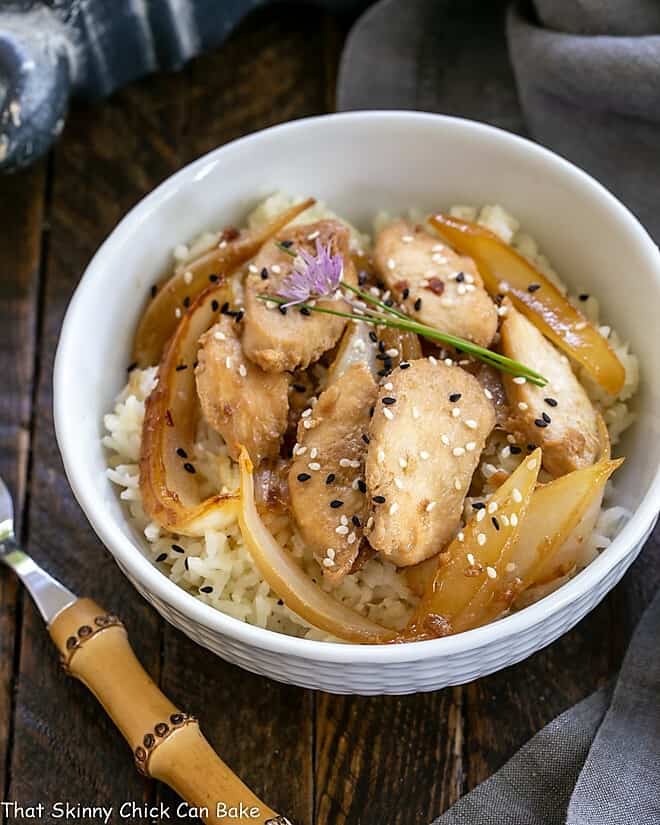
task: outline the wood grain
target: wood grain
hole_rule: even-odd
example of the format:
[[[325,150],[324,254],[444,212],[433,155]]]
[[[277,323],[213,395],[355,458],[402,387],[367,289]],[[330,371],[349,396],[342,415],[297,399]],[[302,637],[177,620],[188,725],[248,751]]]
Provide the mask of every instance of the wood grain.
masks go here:
[[[0,398],[0,471],[14,498],[16,532],[23,535],[25,525],[24,512],[32,411],[32,397],[38,316],[39,278],[44,213],[46,168],[43,162],[29,171],[7,178],[3,183],[0,198],[0,259],[2,271],[0,278],[0,371],[3,382]],[[0,781],[6,792],[9,756],[8,750],[13,742],[13,691],[16,665],[19,652],[16,635],[20,624],[20,593],[16,579],[5,570],[0,577]]]

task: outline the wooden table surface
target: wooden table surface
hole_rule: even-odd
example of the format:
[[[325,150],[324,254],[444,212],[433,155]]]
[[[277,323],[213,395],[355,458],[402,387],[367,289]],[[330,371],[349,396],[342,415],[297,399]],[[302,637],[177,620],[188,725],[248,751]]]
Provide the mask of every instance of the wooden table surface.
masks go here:
[[[16,496],[21,538],[35,558],[79,592],[122,614],[141,661],[173,700],[200,718],[208,737],[225,759],[260,796],[299,825],[415,825],[428,822],[476,784],[489,776],[546,722],[608,680],[616,672],[634,624],[660,581],[659,532],[616,590],[572,632],[522,664],[471,684],[433,693],[399,698],[337,697],[281,685],[239,670],[200,648],[169,626],[137,595],[92,532],[67,485],[54,437],[51,407],[53,358],[64,312],[80,276],[94,252],[124,214],[163,179],[199,155],[234,138],[278,122],[332,110],[338,57],[345,34],[343,25],[313,9],[281,7],[252,15],[217,53],[195,60],[184,71],[140,80],[96,107],[76,107],[53,154],[30,170],[0,180],[0,469]],[[0,780],[4,785],[2,798],[25,804],[63,800],[89,805],[173,801],[168,789],[139,777],[123,740],[86,690],[65,676],[34,607],[10,574],[0,575]]]

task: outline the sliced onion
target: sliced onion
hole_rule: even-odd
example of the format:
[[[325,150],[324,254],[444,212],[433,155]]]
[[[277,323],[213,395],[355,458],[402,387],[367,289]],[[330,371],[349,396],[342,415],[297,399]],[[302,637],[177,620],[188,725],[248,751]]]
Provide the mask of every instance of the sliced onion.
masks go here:
[[[396,636],[394,632],[371,621],[339,602],[319,587],[298,565],[287,551],[280,546],[262,522],[255,505],[253,471],[252,463],[245,448],[241,448],[239,460],[241,480],[241,501],[239,521],[244,541],[263,578],[290,609],[310,624],[346,641],[372,644],[390,641]]]
[[[478,511],[464,528],[462,541],[457,537],[439,558],[436,573],[429,582],[416,612],[403,635],[405,639],[422,639],[453,634],[482,623],[478,614],[470,615],[470,604],[482,586],[487,586],[491,580],[489,570],[496,570],[501,560],[516,540],[534,490],[541,464],[541,450],[538,449],[523,461],[487,502],[494,512]],[[493,516],[497,521],[497,528],[493,520]],[[479,512],[487,513],[480,517]]]
[[[606,340],[590,322],[561,294],[557,288],[524,257],[485,227],[443,214],[436,214],[430,218],[430,222],[446,241],[460,253],[470,256],[476,263],[487,290],[492,296],[506,292],[516,306],[543,334],[585,368],[589,375],[606,391],[615,395],[621,390],[625,380],[624,367]]]
[[[158,371],[158,383],[146,401],[140,459],[140,488],[143,506],[149,517],[169,531],[191,536],[203,535],[207,529],[222,529],[238,516],[239,494],[219,494],[202,501],[199,494],[196,472],[191,458],[199,412],[194,377],[194,364],[197,357],[199,337],[213,324],[222,303],[232,298],[231,285],[223,284],[208,289],[199,296],[181,321],[165,352]]]
[[[137,365],[144,367],[158,363],[166,343],[178,325],[177,310],[181,310],[207,287],[211,276],[226,277],[251,258],[255,256],[263,244],[304,211],[315,203],[314,199],[308,199],[282,212],[269,223],[258,230],[246,231],[222,248],[216,246],[199,257],[180,266],[172,277],[160,287],[148,305],[138,326],[133,349],[133,359]]]

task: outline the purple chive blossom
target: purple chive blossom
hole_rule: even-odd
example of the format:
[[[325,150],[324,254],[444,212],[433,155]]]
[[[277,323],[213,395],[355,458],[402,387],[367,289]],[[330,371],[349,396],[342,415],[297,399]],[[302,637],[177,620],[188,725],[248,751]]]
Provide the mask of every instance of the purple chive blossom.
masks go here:
[[[316,256],[312,255],[304,250],[298,251],[298,256],[302,261],[302,265],[298,264],[282,284],[278,295],[291,300],[282,306],[287,307],[306,302],[311,299],[331,295],[339,286],[343,270],[343,259],[341,254],[332,255],[330,251],[330,245],[324,247],[318,238],[316,244]]]

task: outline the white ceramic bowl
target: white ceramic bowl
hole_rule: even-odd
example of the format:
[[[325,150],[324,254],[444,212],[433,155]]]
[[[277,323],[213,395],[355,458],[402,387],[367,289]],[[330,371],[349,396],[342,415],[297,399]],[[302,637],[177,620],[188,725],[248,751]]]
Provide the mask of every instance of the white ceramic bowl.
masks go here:
[[[494,128],[464,120],[411,112],[358,112],[297,121],[260,132],[217,149],[180,171],[150,194],[123,219],[92,260],[67,311],[57,354],[54,377],[56,434],[72,489],[94,528],[134,586],[170,622],[200,644],[235,664],[277,680],[339,693],[409,693],[463,683],[522,660],[573,627],[614,586],[638,554],[660,510],[660,379],[657,325],[660,314],[660,256],[656,246],[630,212],[587,174],[541,147]],[[277,189],[313,195],[364,228],[378,209],[402,210],[414,205],[431,211],[456,203],[500,203],[521,219],[568,283],[599,296],[603,317],[630,340],[641,361],[642,379],[637,405],[639,419],[619,448],[628,458],[615,479],[620,502],[634,511],[634,516],[612,543],[588,568],[547,598],[496,623],[452,637],[405,645],[375,647],[321,643],[284,636],[248,625],[214,610],[180,589],[149,562],[105,473],[106,461],[101,445],[102,418],[125,381],[131,338],[149,286],[170,260],[172,247],[206,229],[240,221],[258,200]]]

